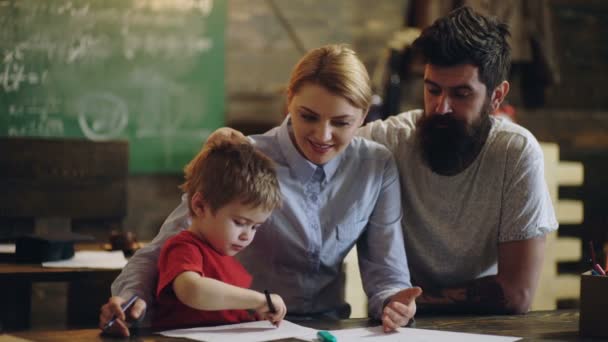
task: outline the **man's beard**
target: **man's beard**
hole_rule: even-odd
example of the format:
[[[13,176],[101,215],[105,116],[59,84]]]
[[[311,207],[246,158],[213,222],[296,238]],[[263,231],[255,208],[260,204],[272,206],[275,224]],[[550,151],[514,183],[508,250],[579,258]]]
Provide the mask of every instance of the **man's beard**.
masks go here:
[[[480,117],[474,122],[469,125],[464,120],[457,118],[452,114],[424,115],[417,122],[417,133],[422,149],[422,156],[430,168],[436,173],[448,176],[457,174],[467,168],[475,159],[484,145],[491,127],[491,121],[489,117],[490,107],[489,102],[482,107]]]

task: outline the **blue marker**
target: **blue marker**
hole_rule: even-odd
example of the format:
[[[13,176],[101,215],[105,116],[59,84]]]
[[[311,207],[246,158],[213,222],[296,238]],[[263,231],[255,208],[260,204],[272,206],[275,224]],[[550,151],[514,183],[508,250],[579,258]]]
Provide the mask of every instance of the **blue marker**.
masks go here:
[[[121,310],[124,312],[130,308],[135,302],[138,298],[138,296],[137,295],[133,295],[129,300],[121,305]],[[104,326],[102,330],[105,331],[111,327],[115,322],[117,318],[117,315],[113,315],[112,319]]]
[[[333,335],[327,331],[318,331],[317,334],[317,336],[321,342],[337,342],[337,338]]]

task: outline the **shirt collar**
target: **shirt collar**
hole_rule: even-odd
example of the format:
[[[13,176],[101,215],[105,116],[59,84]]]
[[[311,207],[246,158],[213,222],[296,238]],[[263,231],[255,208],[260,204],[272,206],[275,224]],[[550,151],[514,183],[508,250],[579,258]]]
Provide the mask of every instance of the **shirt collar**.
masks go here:
[[[290,115],[287,116],[280,126],[278,133],[278,140],[281,151],[285,157],[292,173],[294,175],[302,182],[308,182],[314,173],[318,165],[311,162],[302,156],[290,138],[291,124]],[[325,173],[325,178],[324,182],[330,181],[337,170],[345,151],[344,151],[322,166]]]

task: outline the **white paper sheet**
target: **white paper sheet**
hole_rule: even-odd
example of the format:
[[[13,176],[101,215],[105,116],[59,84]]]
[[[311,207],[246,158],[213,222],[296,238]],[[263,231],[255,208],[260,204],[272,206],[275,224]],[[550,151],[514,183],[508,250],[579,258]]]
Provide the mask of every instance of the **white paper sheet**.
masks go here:
[[[423,329],[409,328],[400,328],[397,332],[389,333],[384,333],[381,326],[376,327],[347,329],[329,331],[340,341],[356,342],[359,341],[374,342],[378,341],[387,342],[422,342],[439,341],[462,342],[506,342],[515,341],[521,339],[517,337],[475,334]]]
[[[4,253],[13,254],[16,252],[16,245],[14,244],[0,244],[0,253]]]
[[[177,337],[186,338],[199,341],[214,342],[218,341],[243,342],[249,342],[268,341],[287,338],[300,338],[309,341],[314,338],[316,334],[316,330],[295,324],[284,319],[279,327],[275,327],[268,321],[258,321],[245,323],[211,327],[205,327],[164,331],[158,334],[170,337]]]
[[[61,267],[74,268],[86,268],[109,269],[118,269],[122,268],[128,263],[122,251],[76,251],[74,257],[66,260],[46,262],[41,263],[43,267],[53,267],[57,268]]]

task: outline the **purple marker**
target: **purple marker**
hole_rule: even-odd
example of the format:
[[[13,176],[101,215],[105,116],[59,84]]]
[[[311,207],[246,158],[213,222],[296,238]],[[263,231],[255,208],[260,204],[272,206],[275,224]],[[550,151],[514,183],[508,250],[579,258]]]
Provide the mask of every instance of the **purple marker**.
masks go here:
[[[137,295],[133,295],[129,300],[121,305],[121,310],[124,312],[130,308],[135,302],[138,298],[138,296]],[[111,327],[115,322],[118,316],[114,315],[110,321],[104,326],[102,330],[105,331]]]
[[[593,267],[594,270],[602,276],[606,276],[606,273],[599,264],[594,264]]]

